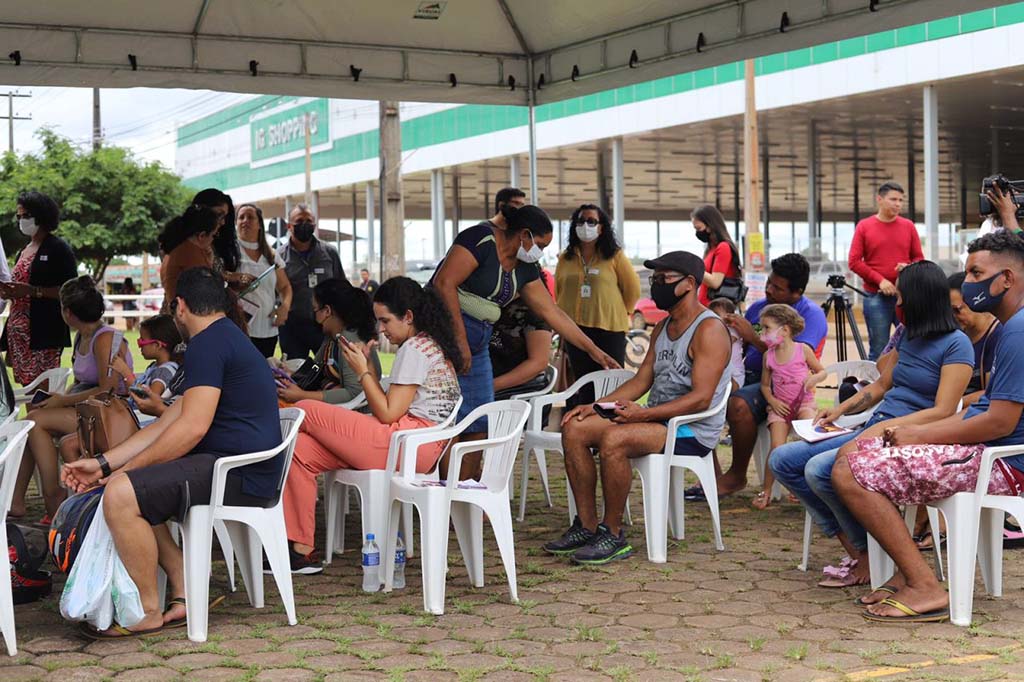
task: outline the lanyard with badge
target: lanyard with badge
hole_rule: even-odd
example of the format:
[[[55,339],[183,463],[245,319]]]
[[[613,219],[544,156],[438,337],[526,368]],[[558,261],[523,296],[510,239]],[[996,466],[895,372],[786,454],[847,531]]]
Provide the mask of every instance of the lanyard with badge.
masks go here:
[[[589,299],[592,294],[592,288],[590,284],[590,275],[598,276],[600,272],[599,268],[593,267],[583,259],[582,251],[580,255],[580,260],[582,266],[583,278],[580,291],[580,297],[583,299]]]

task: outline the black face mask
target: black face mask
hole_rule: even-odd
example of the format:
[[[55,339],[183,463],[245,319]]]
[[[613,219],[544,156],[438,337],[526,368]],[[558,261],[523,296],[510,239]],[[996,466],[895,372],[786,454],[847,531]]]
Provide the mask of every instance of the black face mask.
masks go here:
[[[311,222],[304,221],[293,224],[293,234],[297,240],[303,243],[309,242],[313,237],[315,230],[315,225]]]
[[[659,309],[666,311],[670,311],[680,301],[686,296],[686,293],[679,295],[675,295],[675,289],[679,281],[671,283],[658,283],[652,284],[650,288],[651,298]]]
[[[699,241],[706,243],[708,243],[710,238],[709,232],[705,231],[696,231],[696,236]]]

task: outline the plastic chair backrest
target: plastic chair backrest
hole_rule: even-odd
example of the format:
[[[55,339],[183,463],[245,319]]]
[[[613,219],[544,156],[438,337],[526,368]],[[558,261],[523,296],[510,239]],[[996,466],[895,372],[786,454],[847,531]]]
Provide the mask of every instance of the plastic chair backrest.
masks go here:
[[[530,410],[529,402],[518,400],[509,400],[495,402],[476,409],[470,416],[474,414],[478,417],[486,415],[488,424],[488,440],[505,439],[499,444],[487,446],[484,450],[482,472],[480,482],[490,490],[501,490],[508,482],[519,448],[519,436],[525,426]],[[468,417],[464,421],[467,425],[472,423]]]
[[[6,421],[0,428],[0,440],[3,444],[0,454],[0,520],[4,519],[12,501],[14,488],[21,462],[29,431],[33,428],[35,422],[25,421]]]
[[[858,379],[873,382],[879,378],[880,374],[875,363],[869,360],[848,360],[841,362],[834,363],[824,368],[829,376],[835,375],[837,378],[836,404],[838,404],[838,388],[845,377],[854,377]]]
[[[304,411],[299,408],[291,407],[279,409],[279,418],[282,437],[282,441],[285,445],[284,449],[278,456],[283,455],[285,458],[277,488],[271,504],[267,504],[268,508],[276,506],[282,493],[291,465],[296,444],[299,426],[304,415]]]

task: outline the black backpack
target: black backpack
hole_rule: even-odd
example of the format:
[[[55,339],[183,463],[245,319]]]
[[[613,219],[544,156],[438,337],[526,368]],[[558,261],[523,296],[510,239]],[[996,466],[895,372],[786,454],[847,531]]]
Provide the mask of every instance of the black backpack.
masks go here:
[[[8,552],[10,564],[10,576],[12,588],[13,603],[17,605],[35,602],[51,593],[52,581],[50,572],[39,570],[47,555],[45,548],[36,553],[32,552],[20,527],[9,521],[6,525],[8,540]]]
[[[71,496],[62,503],[54,516],[48,535],[48,545],[50,554],[58,570],[64,573],[69,574],[101,501],[103,488],[96,488]]]

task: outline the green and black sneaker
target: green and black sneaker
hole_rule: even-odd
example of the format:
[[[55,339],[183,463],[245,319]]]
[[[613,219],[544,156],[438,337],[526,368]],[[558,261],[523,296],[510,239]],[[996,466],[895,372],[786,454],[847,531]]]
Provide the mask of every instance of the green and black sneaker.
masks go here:
[[[548,543],[543,546],[544,551],[559,556],[571,554],[585,546],[595,534],[593,532],[583,527],[578,516],[576,516],[570,528],[558,539]]]
[[[585,545],[576,551],[572,556],[572,562],[583,565],[601,565],[629,557],[633,552],[632,547],[626,539],[624,533],[621,529],[618,536],[612,534],[609,528],[603,524],[599,524],[596,531]]]

